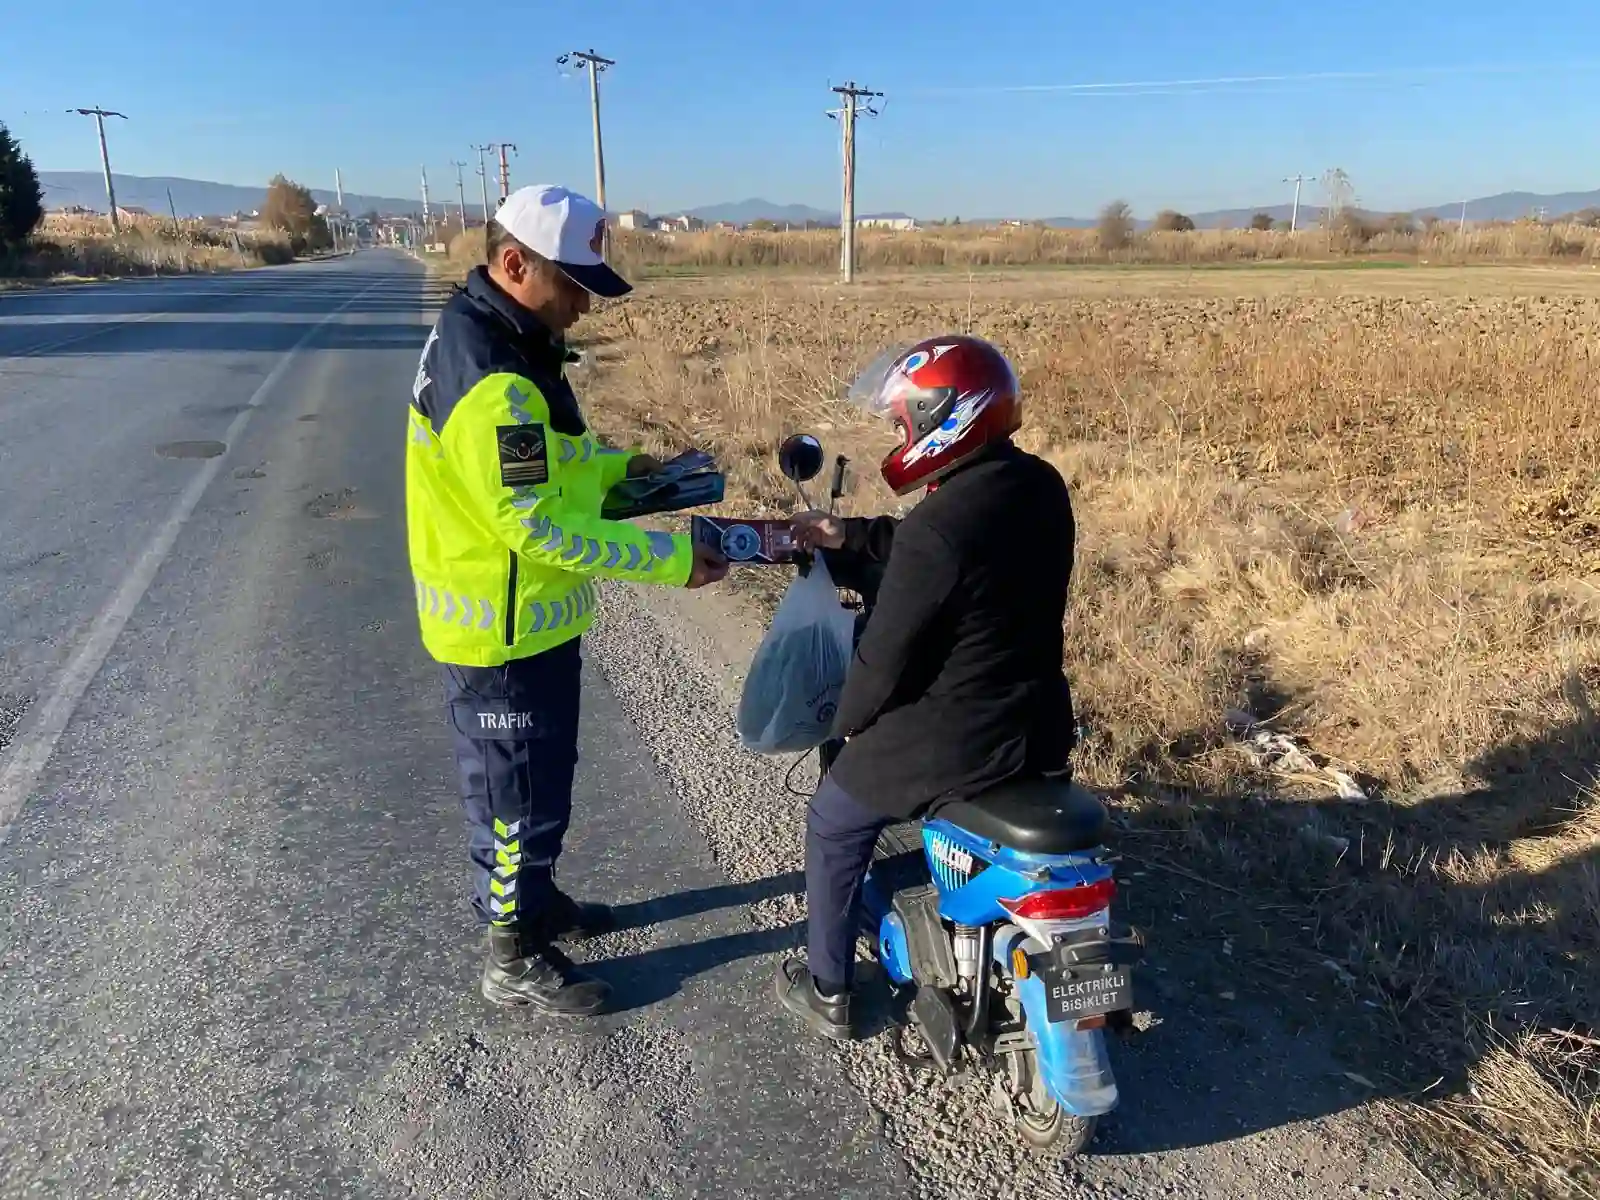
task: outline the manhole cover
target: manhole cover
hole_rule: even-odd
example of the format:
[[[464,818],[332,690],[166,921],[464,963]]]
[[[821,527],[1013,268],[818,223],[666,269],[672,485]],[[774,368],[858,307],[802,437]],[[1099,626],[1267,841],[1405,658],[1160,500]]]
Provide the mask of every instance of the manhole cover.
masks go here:
[[[167,443],[157,446],[155,453],[160,457],[174,459],[200,459],[221,456],[226,450],[226,445],[221,441],[199,440],[195,441],[180,441]]]

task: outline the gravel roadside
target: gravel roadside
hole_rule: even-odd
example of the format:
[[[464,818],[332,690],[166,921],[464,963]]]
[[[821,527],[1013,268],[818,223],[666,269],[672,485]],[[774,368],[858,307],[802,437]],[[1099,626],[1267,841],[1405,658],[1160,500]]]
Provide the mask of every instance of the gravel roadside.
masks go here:
[[[1263,1197],[1382,1196],[1409,1199],[1464,1194],[1425,1178],[1381,1133],[1361,1103],[1362,1096],[1315,1030],[1286,1028],[1268,1004],[1245,997],[1191,994],[1184,980],[1162,966],[1158,944],[1152,957],[1153,1029],[1113,1051],[1123,1106],[1105,1122],[1089,1152],[1066,1164],[1033,1156],[988,1108],[986,1079],[972,1076],[945,1081],[912,1074],[899,1064],[882,1035],[845,1047],[817,1044],[878,1115],[884,1137],[899,1152],[918,1197]],[[762,633],[761,608],[731,590],[684,593],[612,587],[587,646],[691,823],[705,838],[717,865],[739,884],[794,871],[803,865],[803,795],[815,781],[814,766],[749,754],[738,745],[732,718],[742,671]],[[747,905],[743,917],[757,930],[784,927],[804,916],[799,897],[787,896]]]

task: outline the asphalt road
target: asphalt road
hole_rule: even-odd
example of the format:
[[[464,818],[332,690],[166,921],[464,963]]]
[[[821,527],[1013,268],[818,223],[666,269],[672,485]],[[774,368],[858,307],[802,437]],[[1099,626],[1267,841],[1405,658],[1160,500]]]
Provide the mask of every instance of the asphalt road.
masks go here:
[[[796,1168],[824,1195],[895,1194],[898,1162],[866,1129],[866,1108],[831,1066],[774,1024],[748,958],[720,961],[715,939],[741,928],[740,901],[671,800],[608,689],[592,680],[568,876],[587,893],[626,904],[631,929],[596,951],[638,1003],[611,1019],[557,1027],[488,1010],[475,993],[480,950],[466,905],[465,849],[437,680],[417,641],[402,524],[403,410],[430,315],[420,268],[400,254],[372,251],[353,258],[220,278],[139,282],[0,297],[0,744],[0,824],[10,825],[0,850],[0,1197],[792,1195]],[[222,458],[189,458],[205,442],[226,443]]]
[[[464,836],[437,679],[417,640],[402,525],[403,410],[436,298],[408,257],[376,250],[345,259],[201,280],[171,279],[0,295],[0,1197],[493,1197],[1063,1197],[1428,1195],[1387,1150],[1331,1120],[1355,1103],[1324,1048],[1239,1008],[1224,1016],[1181,1002],[1147,1048],[1118,1057],[1126,1099],[1098,1154],[1066,1167],[1029,1157],[987,1111],[978,1082],[919,1082],[890,1059],[881,1039],[841,1050],[809,1042],[774,1008],[769,991],[775,953],[797,941],[801,805],[783,790],[784,764],[737,753],[715,649],[698,649],[673,617],[692,597],[610,588],[590,648],[576,817],[561,875],[574,891],[622,905],[627,928],[586,952],[618,989],[619,1012],[567,1025],[490,1010],[475,993],[481,950],[469,916]]]

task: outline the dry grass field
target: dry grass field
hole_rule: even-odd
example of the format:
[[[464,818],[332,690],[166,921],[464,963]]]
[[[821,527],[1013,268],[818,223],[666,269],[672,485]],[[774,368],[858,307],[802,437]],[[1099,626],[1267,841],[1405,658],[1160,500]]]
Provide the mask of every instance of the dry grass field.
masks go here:
[[[22,279],[93,279],[143,275],[201,273],[291,262],[295,258],[286,239],[276,234],[246,233],[238,236],[191,219],[176,223],[149,217],[124,218],[120,232],[113,231],[106,217],[50,214],[34,235],[32,245],[19,264]]]
[[[1035,226],[990,227],[949,226],[910,231],[857,231],[857,261],[864,270],[979,269],[1103,264],[1200,266],[1255,262],[1356,261],[1378,259],[1434,263],[1537,262],[1600,263],[1600,228],[1574,223],[1515,222],[1467,227],[1463,232],[1455,224],[1371,226],[1349,219],[1331,229],[1311,228],[1294,233],[1240,229],[1226,230],[1110,232],[1096,229],[1058,229]],[[839,235],[835,229],[804,232],[617,233],[612,257],[620,266],[637,272],[759,268],[822,271],[834,270],[839,260]]]
[[[884,343],[967,329],[998,341],[1020,367],[1029,417],[1024,444],[1054,460],[1072,485],[1079,534],[1066,663],[1089,734],[1077,758],[1082,776],[1116,795],[1143,860],[1224,880],[1184,929],[1235,941],[1233,969],[1257,962],[1291,1001],[1341,1015],[1360,1071],[1425,1145],[1449,1145],[1501,1194],[1592,1196],[1600,1190],[1600,717],[1600,280],[1588,270],[1075,271],[869,277],[851,290],[817,278],[745,275],[651,282],[580,326],[593,358],[582,382],[591,417],[604,433],[669,451],[690,443],[715,451],[730,471],[729,511],[791,512],[794,493],[771,464],[781,434],[811,429],[860,468],[848,508],[863,513],[890,505],[875,472],[886,439],[838,403],[843,381]],[[1247,754],[1246,731],[1290,734],[1299,753],[1266,765]]]

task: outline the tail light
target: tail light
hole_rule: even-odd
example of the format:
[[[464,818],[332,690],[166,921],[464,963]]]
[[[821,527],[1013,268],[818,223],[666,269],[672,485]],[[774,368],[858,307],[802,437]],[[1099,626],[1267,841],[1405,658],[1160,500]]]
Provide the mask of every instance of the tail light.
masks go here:
[[[1115,895],[1115,881],[1109,876],[1099,881],[1073,888],[1033,892],[1016,899],[999,899],[1000,905],[1020,921],[1049,921],[1082,919],[1108,908]]]

